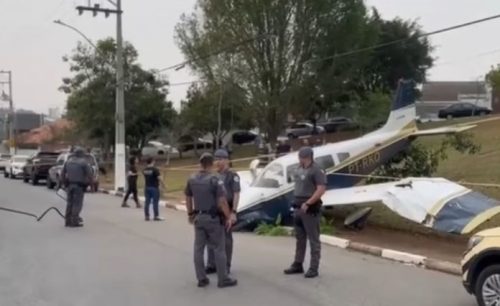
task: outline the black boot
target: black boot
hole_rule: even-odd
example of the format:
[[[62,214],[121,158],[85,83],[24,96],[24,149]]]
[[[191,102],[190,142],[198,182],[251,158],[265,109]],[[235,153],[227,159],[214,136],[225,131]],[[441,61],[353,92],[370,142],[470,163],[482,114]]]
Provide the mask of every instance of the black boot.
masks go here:
[[[284,270],[284,274],[289,275],[296,274],[300,274],[304,273],[304,270],[302,264],[298,263],[293,263],[288,269]]]
[[[310,269],[305,273],[304,277],[307,278],[314,278],[318,276],[319,274],[317,269]]]
[[[235,279],[228,278],[218,283],[218,287],[221,288],[232,287],[237,285],[237,280]]]
[[[202,288],[208,286],[210,282],[208,278],[198,281],[198,287]]]

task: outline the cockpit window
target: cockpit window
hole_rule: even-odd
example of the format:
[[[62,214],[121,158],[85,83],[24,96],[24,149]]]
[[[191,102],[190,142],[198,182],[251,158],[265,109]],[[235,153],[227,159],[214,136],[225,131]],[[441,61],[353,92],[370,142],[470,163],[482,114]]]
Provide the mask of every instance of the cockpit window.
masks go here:
[[[338,153],[337,156],[339,160],[339,162],[342,162],[350,157],[350,154],[347,152],[340,152],[342,153]]]
[[[253,184],[254,187],[269,188],[279,188],[284,182],[284,169],[282,165],[278,163],[271,163],[263,172],[259,177]]]
[[[330,155],[325,155],[327,156],[322,156],[315,158],[315,162],[318,164],[321,169],[326,170],[335,166],[335,164],[332,156]]]

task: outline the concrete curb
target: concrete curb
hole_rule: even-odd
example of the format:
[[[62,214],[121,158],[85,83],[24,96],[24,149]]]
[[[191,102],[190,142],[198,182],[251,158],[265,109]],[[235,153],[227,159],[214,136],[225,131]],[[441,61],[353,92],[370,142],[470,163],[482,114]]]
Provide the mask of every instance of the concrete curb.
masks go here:
[[[322,244],[367,254],[385,259],[402,263],[412,265],[430,270],[461,276],[461,269],[459,264],[425,257],[417,254],[413,254],[390,249],[386,249],[345,239],[339,237],[327,235],[321,235],[320,238]],[[167,208],[185,212],[186,210],[185,206],[161,200],[159,204]],[[119,197],[123,197],[125,193],[106,190],[100,190],[100,193],[112,195]],[[293,228],[287,227],[286,228],[290,235],[293,233]],[[144,197],[138,197],[141,201],[145,201]]]

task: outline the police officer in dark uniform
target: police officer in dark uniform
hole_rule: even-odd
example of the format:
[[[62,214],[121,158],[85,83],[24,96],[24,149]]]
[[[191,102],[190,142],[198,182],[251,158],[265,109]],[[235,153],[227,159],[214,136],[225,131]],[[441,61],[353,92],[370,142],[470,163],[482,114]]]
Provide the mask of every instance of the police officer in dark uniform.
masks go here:
[[[74,152],[67,160],[63,167],[61,175],[63,186],[65,186],[67,195],[66,220],[65,226],[70,227],[80,227],[84,225],[81,222],[80,214],[82,209],[84,197],[84,192],[92,181],[92,169],[85,157],[84,149],[79,148],[75,148]]]
[[[215,263],[218,276],[218,288],[237,286],[237,281],[228,277],[226,268],[227,262],[225,248],[225,230],[231,227],[235,220],[232,217],[226,199],[223,181],[217,176],[211,172],[213,165],[214,159],[211,154],[205,153],[200,157],[201,170],[190,177],[185,188],[186,202],[186,206],[190,223],[194,223],[195,232],[194,251],[194,262],[196,274],[198,281],[198,287],[205,287],[210,283],[205,270],[204,257],[205,246],[207,246],[214,251]],[[225,220],[220,218],[220,211],[224,214]]]
[[[305,278],[313,278],[318,276],[321,249],[320,236],[321,203],[321,198],[325,191],[327,182],[325,172],[314,162],[313,155],[313,149],[310,147],[303,147],[298,152],[300,164],[295,173],[294,207],[295,209],[294,214],[295,224],[294,228],[296,236],[296,244],[295,259],[292,265],[283,272],[286,274],[300,274],[304,273],[303,264],[306,249],[307,239],[310,243],[311,255],[311,260],[309,269],[305,274]]]
[[[236,213],[239,201],[240,187],[240,178],[238,174],[230,169],[229,160],[229,155],[227,151],[223,149],[220,149],[215,152],[216,166],[219,177],[224,183],[226,194],[226,199],[233,218],[236,219]],[[225,243],[227,263],[227,271],[230,273],[233,249],[233,242],[232,229],[227,229],[225,236]],[[214,252],[209,247],[208,252],[208,261],[206,271],[208,275],[216,272]]]

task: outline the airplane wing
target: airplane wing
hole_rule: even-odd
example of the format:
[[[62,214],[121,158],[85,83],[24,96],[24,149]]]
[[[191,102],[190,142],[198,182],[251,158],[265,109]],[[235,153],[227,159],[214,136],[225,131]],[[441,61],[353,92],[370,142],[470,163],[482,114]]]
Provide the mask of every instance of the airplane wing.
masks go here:
[[[458,184],[442,178],[409,178],[394,182],[369,185],[350,188],[328,190],[322,198],[324,206],[383,204],[404,218],[408,219],[439,231],[458,234],[465,234],[469,233],[478,226],[500,212],[500,202]]]
[[[418,130],[410,135],[413,136],[428,136],[446,134],[450,134],[459,133],[473,128],[477,126],[477,125],[457,125],[453,126],[449,126],[430,129],[420,130]]]

